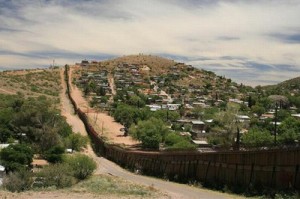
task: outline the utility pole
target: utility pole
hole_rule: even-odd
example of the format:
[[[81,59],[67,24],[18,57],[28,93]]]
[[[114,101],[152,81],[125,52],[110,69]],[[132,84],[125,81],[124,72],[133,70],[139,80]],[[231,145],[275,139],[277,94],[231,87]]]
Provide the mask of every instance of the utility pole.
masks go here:
[[[167,110],[167,114],[166,117],[168,123],[169,120],[169,109],[168,104],[166,106]]]
[[[240,136],[239,121],[237,117],[236,120],[237,131],[236,138],[236,147],[235,145],[236,149],[237,150],[239,151],[240,147]]]
[[[275,123],[274,130],[274,144],[277,145],[277,114],[278,108],[278,104],[276,101],[275,110],[275,121],[274,125]]]
[[[237,148],[235,149],[239,150],[240,148],[240,130],[238,126],[237,127],[237,135],[236,146]]]

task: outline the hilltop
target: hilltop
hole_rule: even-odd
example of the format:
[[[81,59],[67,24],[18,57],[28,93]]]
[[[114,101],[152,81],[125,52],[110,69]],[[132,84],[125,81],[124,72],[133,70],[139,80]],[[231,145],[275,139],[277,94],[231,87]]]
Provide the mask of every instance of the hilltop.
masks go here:
[[[217,75],[213,72],[196,68],[190,65],[165,58],[157,56],[140,54],[138,55],[131,55],[98,62],[95,61],[88,64],[82,64],[81,74],[89,72],[97,72],[105,70],[110,74],[114,75],[116,82],[121,79],[121,82],[137,84],[145,88],[151,88],[154,83],[170,94],[187,94],[186,97],[190,97],[190,93],[194,93],[208,95],[215,98],[221,98],[222,100],[226,100],[230,97],[242,96],[241,95],[253,90],[251,87],[235,83],[230,79]],[[74,77],[81,77],[78,74]],[[187,92],[188,90],[193,92]]]

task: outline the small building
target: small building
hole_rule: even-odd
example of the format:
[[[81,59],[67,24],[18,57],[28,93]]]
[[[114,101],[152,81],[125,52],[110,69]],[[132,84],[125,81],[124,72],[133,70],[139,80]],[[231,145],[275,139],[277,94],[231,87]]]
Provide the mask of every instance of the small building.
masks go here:
[[[86,60],[82,60],[81,64],[79,65],[84,66],[88,66],[89,64],[90,63]]]
[[[297,114],[292,114],[291,116],[297,119],[300,119],[300,114],[299,113]]]
[[[260,120],[273,119],[274,118],[274,114],[270,114],[266,113],[267,114],[262,114],[260,118],[259,117]]]
[[[239,122],[241,122],[250,121],[250,117],[246,115],[238,115],[236,116]]]
[[[206,147],[210,146],[206,140],[192,140],[194,144],[198,145],[198,147]]]
[[[0,150],[5,148],[9,146],[11,144],[0,144]]]
[[[197,120],[193,120],[192,122],[191,120],[192,126],[192,130],[196,135],[198,137],[200,136],[198,135],[205,132],[205,123],[203,121]]]
[[[3,179],[5,175],[5,167],[1,165],[0,166],[0,187],[3,183]]]

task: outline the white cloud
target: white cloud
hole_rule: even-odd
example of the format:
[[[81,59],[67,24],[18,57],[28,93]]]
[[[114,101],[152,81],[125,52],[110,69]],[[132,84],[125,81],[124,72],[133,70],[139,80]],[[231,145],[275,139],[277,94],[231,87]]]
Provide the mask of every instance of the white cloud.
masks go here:
[[[190,61],[197,67],[209,67],[221,75],[225,74],[240,82],[264,83],[265,78],[258,74],[266,74],[271,81],[280,81],[296,76],[295,72],[284,71],[284,69],[272,71],[265,71],[256,67],[252,68],[244,63],[251,61],[258,63],[271,65],[280,64],[292,65],[300,69],[300,41],[290,43],[271,36],[275,34],[300,34],[299,13],[300,3],[296,1],[257,1],[249,3],[248,1],[190,1],[140,1],[136,0],[120,1],[75,1],[39,1],[23,1],[22,5],[18,2],[4,4],[0,11],[0,41],[0,66],[12,67],[49,65],[52,59],[60,60],[61,65],[64,61],[72,63],[93,55],[101,54],[122,55],[139,53],[166,54],[185,57],[192,60],[205,56],[211,60],[199,61]],[[233,69],[238,70],[243,73],[249,72],[258,76],[240,77],[232,73]],[[243,59],[221,59],[225,56],[232,57],[242,57]],[[61,55],[68,54],[66,58],[57,55],[62,52]],[[8,52],[14,52],[13,56]]]

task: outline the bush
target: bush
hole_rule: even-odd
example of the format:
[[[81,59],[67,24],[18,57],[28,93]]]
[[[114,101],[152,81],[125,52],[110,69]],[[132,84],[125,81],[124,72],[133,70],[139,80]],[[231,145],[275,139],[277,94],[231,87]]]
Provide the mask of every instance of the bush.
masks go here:
[[[73,133],[68,136],[66,140],[66,144],[67,148],[71,148],[72,150],[79,151],[82,149],[80,148],[86,147],[86,146],[88,142],[88,138],[85,136],[83,136],[78,133]]]
[[[183,140],[184,138],[180,135],[177,133],[173,132],[171,133],[170,133],[166,136],[165,143],[167,146],[172,146],[177,143]]]
[[[45,158],[48,162],[53,163],[63,162],[62,161],[62,156],[64,152],[64,148],[60,146],[55,146],[51,148],[45,153]]]
[[[11,173],[5,178],[4,179],[3,183],[3,187],[9,191],[14,192],[19,192],[27,190],[29,190],[31,186],[32,182],[31,174],[29,171],[25,170],[20,170],[20,171],[12,173]]]
[[[166,126],[162,120],[155,118],[150,118],[149,120],[141,121],[139,121],[137,126],[132,126],[129,130],[130,135],[134,138],[141,141],[142,142],[142,146],[143,148],[152,149],[159,149],[159,143],[164,142],[165,138],[169,131],[168,127]]]
[[[255,129],[250,129],[248,133],[244,134],[241,138],[242,143],[246,145],[244,146],[251,147],[255,147],[268,146],[272,144],[273,142],[273,137],[269,132],[265,130],[261,130],[257,129],[253,128]]]
[[[170,149],[186,150],[195,150],[196,148],[196,146],[189,141],[187,140],[181,140],[181,141],[177,143],[170,147]]]
[[[196,146],[190,142],[189,138],[188,137],[184,137],[176,133],[172,132],[173,133],[169,133],[166,137],[165,143],[168,148],[169,149],[173,149],[188,150],[192,150],[196,149]]]
[[[73,176],[73,172],[71,167],[69,165],[65,164],[54,164],[46,167],[39,173],[38,174],[39,179],[42,179],[43,186],[46,187],[55,186],[56,188],[60,188],[69,187],[75,184],[76,180]]]
[[[33,152],[31,148],[27,145],[23,144],[17,144],[13,145],[10,145],[6,148],[2,149],[0,152],[0,157],[2,161],[3,166],[5,167],[8,172],[13,171],[17,171],[28,168],[30,165],[32,161],[33,156]]]
[[[97,166],[94,160],[91,158],[85,155],[81,154],[77,154],[72,156],[67,156],[65,160],[65,163],[69,165],[73,172],[73,176],[79,180],[82,180],[88,178],[94,171],[97,167]]]

